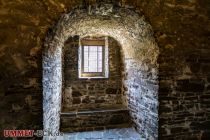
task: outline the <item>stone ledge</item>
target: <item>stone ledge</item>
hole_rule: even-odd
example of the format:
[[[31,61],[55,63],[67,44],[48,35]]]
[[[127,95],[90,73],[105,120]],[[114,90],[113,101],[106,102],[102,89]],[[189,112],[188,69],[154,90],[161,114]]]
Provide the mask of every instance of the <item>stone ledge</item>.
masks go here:
[[[77,111],[67,112],[61,113],[61,127],[60,127],[62,132],[79,132],[86,131],[99,130],[103,130],[113,128],[120,128],[131,127],[132,125],[132,123],[129,114],[129,110],[126,108],[119,108],[117,109],[97,109],[93,110]]]
[[[88,115],[99,113],[114,112],[119,112],[130,111],[126,108],[123,108],[119,109],[101,109],[89,110],[81,111],[83,110],[79,111],[75,111],[65,112],[60,113],[61,117],[65,117],[66,116],[70,117],[71,116]]]

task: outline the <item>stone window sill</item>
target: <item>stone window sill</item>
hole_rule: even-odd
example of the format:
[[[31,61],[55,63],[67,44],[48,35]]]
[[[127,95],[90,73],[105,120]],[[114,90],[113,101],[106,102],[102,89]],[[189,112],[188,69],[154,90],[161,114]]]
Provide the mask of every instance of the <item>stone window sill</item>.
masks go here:
[[[64,116],[69,117],[81,116],[86,115],[91,115],[99,113],[104,113],[111,112],[109,113],[114,112],[121,112],[128,111],[128,109],[126,108],[118,108],[116,109],[100,109],[86,110],[82,111],[84,110],[75,111],[67,112],[63,112],[59,114],[64,117],[66,117]]]

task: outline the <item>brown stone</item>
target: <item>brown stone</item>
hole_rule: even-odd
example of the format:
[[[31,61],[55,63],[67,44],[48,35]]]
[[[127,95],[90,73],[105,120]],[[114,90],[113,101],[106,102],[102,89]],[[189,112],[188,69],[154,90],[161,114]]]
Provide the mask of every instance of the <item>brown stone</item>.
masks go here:
[[[73,97],[78,97],[83,95],[78,91],[73,91],[72,94]]]
[[[73,99],[73,104],[80,104],[81,102],[81,98],[76,97],[74,98]]]
[[[106,94],[117,94],[117,89],[113,88],[107,88],[106,90]]]
[[[181,80],[177,81],[177,89],[178,91],[189,92],[194,92],[192,91],[197,92],[203,92],[204,90],[204,86],[205,86],[203,82],[190,82],[190,80],[188,79],[186,80]]]
[[[74,104],[74,108],[77,109],[86,109],[91,108],[93,107],[93,103],[97,103],[98,106],[105,106],[110,105],[108,106],[119,104],[119,102],[122,103],[122,101],[120,101],[124,95],[120,90],[115,92],[118,92],[119,96],[113,96],[117,93],[110,93],[109,91],[109,94],[113,94],[114,95],[112,96],[106,96],[106,98],[103,97],[106,95],[106,90],[109,85],[113,86],[118,88],[119,90],[123,85],[123,84],[121,80],[123,76],[122,75],[122,71],[121,66],[123,67],[122,61],[121,58],[121,52],[120,45],[115,39],[110,37],[108,38],[109,46],[109,68],[110,66],[109,73],[110,73],[109,78],[105,79],[79,79],[78,76],[78,48],[79,42],[78,37],[74,36],[69,38],[65,45],[64,50],[64,73],[65,77],[64,79],[66,88],[67,87],[72,87],[72,97],[81,97],[82,101],[80,104]],[[63,102],[63,106],[69,106],[69,110],[72,109],[71,105],[71,102]],[[87,97],[83,97],[86,96],[91,96],[91,99]],[[92,39],[87,37],[86,37],[86,39]],[[99,99],[104,99],[102,100],[97,100]]]
[[[82,101],[82,103],[88,104],[92,101],[88,98],[90,97],[85,97]]]
[[[99,99],[94,101],[96,102],[94,103],[104,103],[106,101],[103,99]]]

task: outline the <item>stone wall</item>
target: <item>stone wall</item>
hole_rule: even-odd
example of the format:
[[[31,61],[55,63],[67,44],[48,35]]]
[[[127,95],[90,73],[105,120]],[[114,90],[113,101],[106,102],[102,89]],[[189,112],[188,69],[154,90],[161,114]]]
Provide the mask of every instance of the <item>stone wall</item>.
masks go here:
[[[79,45],[79,36],[75,36],[69,38],[65,43],[63,50],[64,57],[63,60],[64,89],[62,99],[61,129],[60,127],[61,132],[65,132],[100,130],[108,129],[110,128],[127,127],[131,126],[130,116],[125,103],[126,99],[123,87],[124,69],[121,51],[121,47],[116,40],[108,36],[108,49],[109,73],[109,77],[100,79],[83,79],[79,78],[78,71],[78,61],[79,53],[78,55]]]
[[[209,0],[148,0],[113,0],[112,2],[123,7],[129,8],[133,8],[137,11],[141,11],[152,26],[156,40],[160,49],[159,66],[160,71],[159,78],[160,82],[159,99],[160,106],[159,113],[159,139],[209,139],[209,120],[210,116],[209,111],[209,64],[210,24],[209,20],[210,14],[210,5]],[[23,129],[42,129],[42,85],[41,80],[42,70],[41,66],[42,62],[41,57],[44,39],[48,30],[51,31],[53,26],[64,12],[71,11],[75,6],[93,4],[101,0],[88,0],[90,1],[76,0],[67,1],[59,0],[29,0],[25,1],[15,0],[1,0],[0,3],[0,93],[1,100],[0,105],[1,109],[0,126],[0,130],[16,128]]]
[[[209,92],[208,86],[209,82],[210,49],[209,45],[210,43],[209,38],[210,24],[209,20],[210,14],[210,5],[209,1],[201,1],[197,0],[191,1],[180,1],[160,1],[155,4],[154,1],[150,3],[143,2],[145,7],[140,6],[149,20],[155,32],[155,34],[160,50],[159,61],[158,59],[159,67],[159,139],[178,139],[182,140],[187,139],[200,139],[205,140],[210,138],[210,127],[209,123],[210,119]]]
[[[154,65],[148,65],[148,63],[144,61],[141,65],[137,62],[130,60],[126,60],[128,61],[125,61],[128,66],[128,74],[126,82],[128,87],[129,87],[127,92],[128,108],[132,117],[132,120],[134,123],[135,128],[145,137],[148,139],[157,139],[159,135],[155,132],[158,130],[158,112],[157,108],[158,104],[158,95],[154,94],[158,89],[157,77],[155,69],[158,66]]]
[[[62,113],[61,116],[61,124],[60,131],[69,133],[72,132],[95,131],[100,130],[114,129],[117,128],[125,128],[132,127],[132,124],[129,113],[129,110],[125,109],[105,109],[101,110],[95,109],[96,110],[85,111],[66,113]]]
[[[149,139],[157,139],[158,135],[158,116],[157,112],[158,106],[157,91],[158,93],[157,78],[157,64],[158,48],[155,42],[151,26],[146,22],[144,17],[140,15],[133,10],[119,7],[115,7],[111,4],[97,4],[87,9],[80,9],[78,8],[71,12],[63,15],[52,32],[46,37],[45,48],[43,58],[43,71],[44,107],[44,129],[49,129],[53,131],[58,131],[59,129],[60,111],[61,89],[59,88],[61,84],[61,67],[62,57],[61,50],[64,46],[64,42],[70,37],[68,36],[78,35],[82,37],[100,35],[113,37],[122,45],[122,49],[124,56],[126,78],[125,79],[125,85],[126,93],[132,99],[133,103],[130,102],[129,106],[138,110],[130,110],[131,117],[139,133],[140,133],[145,137]],[[139,93],[141,88],[148,91]],[[150,101],[149,105],[144,103]],[[143,105],[140,101],[144,101]],[[149,109],[153,107],[153,111]]]
[[[97,108],[107,108],[126,107],[125,102],[123,106],[123,102],[125,101],[125,96],[123,88],[123,84],[122,79],[123,81],[124,66],[122,58],[121,49],[118,43],[112,38],[108,37],[109,67],[109,77],[100,79],[83,79],[79,78],[78,71],[78,61],[79,53],[78,55],[79,43],[79,37],[75,36],[68,39],[65,44],[64,49],[64,82],[65,82],[64,86],[64,90],[62,102],[62,112],[66,112],[78,110],[85,110],[83,109],[89,110]]]

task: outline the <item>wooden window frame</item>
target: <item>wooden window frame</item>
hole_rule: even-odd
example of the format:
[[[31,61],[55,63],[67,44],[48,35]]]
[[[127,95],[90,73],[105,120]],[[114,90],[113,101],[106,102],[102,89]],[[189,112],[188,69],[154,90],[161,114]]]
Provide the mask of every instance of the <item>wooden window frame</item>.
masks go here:
[[[81,39],[79,39],[79,67],[78,71],[79,75],[79,78],[84,79],[90,79],[94,78],[98,79],[103,78],[108,78],[109,69],[108,64],[108,37],[105,37],[104,42],[102,43],[96,44],[98,43],[94,43],[90,41],[81,41]],[[84,72],[84,46],[102,46],[102,72]]]

